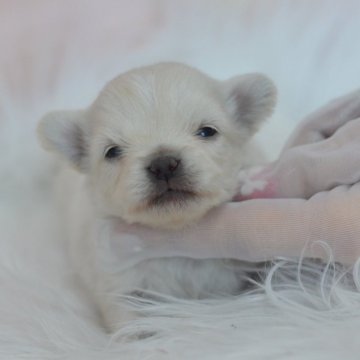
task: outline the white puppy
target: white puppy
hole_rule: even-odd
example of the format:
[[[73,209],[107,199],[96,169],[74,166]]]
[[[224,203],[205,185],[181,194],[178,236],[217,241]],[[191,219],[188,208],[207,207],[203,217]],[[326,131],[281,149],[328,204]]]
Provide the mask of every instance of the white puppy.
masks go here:
[[[75,262],[87,284],[93,289],[107,325],[116,330],[119,321],[130,318],[115,298],[122,294],[140,294],[139,290],[148,290],[181,297],[197,298],[238,292],[241,287],[240,273],[223,260],[195,260],[180,258],[146,260],[130,268],[108,271],[102,264],[103,258],[97,257],[97,243],[90,240],[91,225],[96,217],[118,217],[129,223],[139,223],[161,229],[176,229],[197,221],[210,209],[232,198],[237,189],[239,170],[254,162],[255,149],[250,140],[264,119],[270,115],[275,104],[276,92],[273,83],[263,75],[251,74],[235,77],[225,81],[217,81],[190,67],[175,63],[163,63],[130,71],[116,78],[108,84],[89,108],[77,111],[61,111],[50,113],[43,118],[39,126],[39,133],[45,147],[59,154],[74,166],[78,172],[63,171],[61,177],[61,196],[65,205],[72,252],[77,255]]]

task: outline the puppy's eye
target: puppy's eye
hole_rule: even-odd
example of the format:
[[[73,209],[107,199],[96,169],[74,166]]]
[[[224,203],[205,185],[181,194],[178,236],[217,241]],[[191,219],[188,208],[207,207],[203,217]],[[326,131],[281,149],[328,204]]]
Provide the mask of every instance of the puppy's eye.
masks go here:
[[[122,153],[122,151],[120,147],[115,145],[116,146],[111,146],[106,149],[105,151],[105,155],[104,157],[109,160],[115,159],[120,157]]]
[[[196,133],[196,135],[203,138],[207,138],[212,137],[217,134],[218,134],[218,132],[214,127],[207,126],[200,128]]]

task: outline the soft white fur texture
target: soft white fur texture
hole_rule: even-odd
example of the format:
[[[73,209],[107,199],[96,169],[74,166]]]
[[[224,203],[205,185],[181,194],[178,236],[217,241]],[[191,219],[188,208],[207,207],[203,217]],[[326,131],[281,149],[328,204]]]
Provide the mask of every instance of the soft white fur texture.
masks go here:
[[[197,299],[239,294],[245,281],[245,271],[239,262],[207,259],[203,260],[176,258],[146,260],[129,267],[124,267],[124,254],[128,249],[118,249],[118,260],[113,251],[105,251],[107,239],[102,239],[93,225],[100,219],[109,217],[161,229],[183,228],[196,222],[212,208],[232,199],[236,194],[238,174],[243,168],[254,164],[260,153],[251,139],[262,122],[272,114],[276,99],[276,89],[272,82],[262,74],[251,74],[237,76],[225,81],[214,80],[194,68],[178,63],[162,63],[135,69],[117,77],[106,85],[91,106],[84,110],[52,112],[44,116],[39,125],[39,135],[45,147],[61,157],[79,171],[61,169],[54,185],[59,199],[56,205],[63,216],[64,233],[75,268],[94,297],[107,327],[116,331],[134,316],[122,304],[121,297],[137,294],[147,299],[146,291],[182,298]],[[159,178],[149,171],[151,164],[160,159],[163,165],[165,156],[179,161],[176,171]],[[216,135],[204,138],[197,133],[207,127],[216,130]],[[116,157],[107,158],[107,152],[112,148],[116,148]],[[165,171],[170,164],[165,163]]]
[[[260,71],[269,75],[279,87],[279,106],[274,118],[260,135],[274,157],[293,125],[304,115],[328,100],[358,87],[360,54],[355,35],[360,32],[358,17],[360,7],[357,1],[320,0],[315,2],[254,1],[222,1],[126,2],[118,1],[90,2],[81,0],[74,2],[34,2],[12,1],[1,5],[1,40],[0,137],[3,150],[0,159],[0,225],[1,237],[0,358],[6,360],[38,359],[105,360],[120,359],[303,359],[316,360],[359,359],[360,347],[357,335],[360,325],[359,264],[353,271],[356,286],[339,281],[341,271],[332,273],[332,263],[326,270],[315,264],[311,267],[287,260],[269,271],[265,285],[256,292],[226,301],[199,302],[179,301],[170,304],[153,304],[148,309],[148,317],[142,318],[124,328],[119,336],[130,339],[140,330],[157,329],[157,336],[140,341],[116,342],[99,327],[93,306],[75,280],[63,247],[62,230],[57,224],[57,214],[51,205],[50,186],[53,179],[48,173],[55,174],[33,135],[37,121],[46,112],[56,108],[79,108],[87,106],[104,82],[121,72],[132,67],[169,59],[186,62],[202,69],[216,78],[227,78],[233,74]]]

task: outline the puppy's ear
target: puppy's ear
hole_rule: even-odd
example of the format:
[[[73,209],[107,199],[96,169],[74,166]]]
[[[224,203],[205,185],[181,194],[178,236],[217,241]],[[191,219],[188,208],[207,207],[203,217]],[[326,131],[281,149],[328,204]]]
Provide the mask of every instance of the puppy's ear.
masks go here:
[[[87,129],[85,117],[85,111],[81,110],[75,111],[57,111],[46,114],[40,121],[38,128],[38,132],[40,140],[44,148],[57,153],[68,161],[78,170],[85,173],[87,166],[88,151],[87,138]]]
[[[277,93],[276,88],[272,81],[264,75],[260,74],[254,73],[234,77],[224,82],[224,88],[226,100],[226,105],[229,112],[236,122],[247,128],[251,136],[256,132],[263,121],[272,114],[276,103],[276,97]]]

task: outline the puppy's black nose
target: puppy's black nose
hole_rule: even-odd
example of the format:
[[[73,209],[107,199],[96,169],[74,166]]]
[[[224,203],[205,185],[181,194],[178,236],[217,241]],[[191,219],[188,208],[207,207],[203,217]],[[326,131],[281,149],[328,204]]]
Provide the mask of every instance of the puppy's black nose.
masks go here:
[[[167,181],[177,175],[179,171],[180,167],[180,160],[172,156],[161,156],[152,160],[152,161],[147,169],[151,177],[155,180],[162,180]]]

